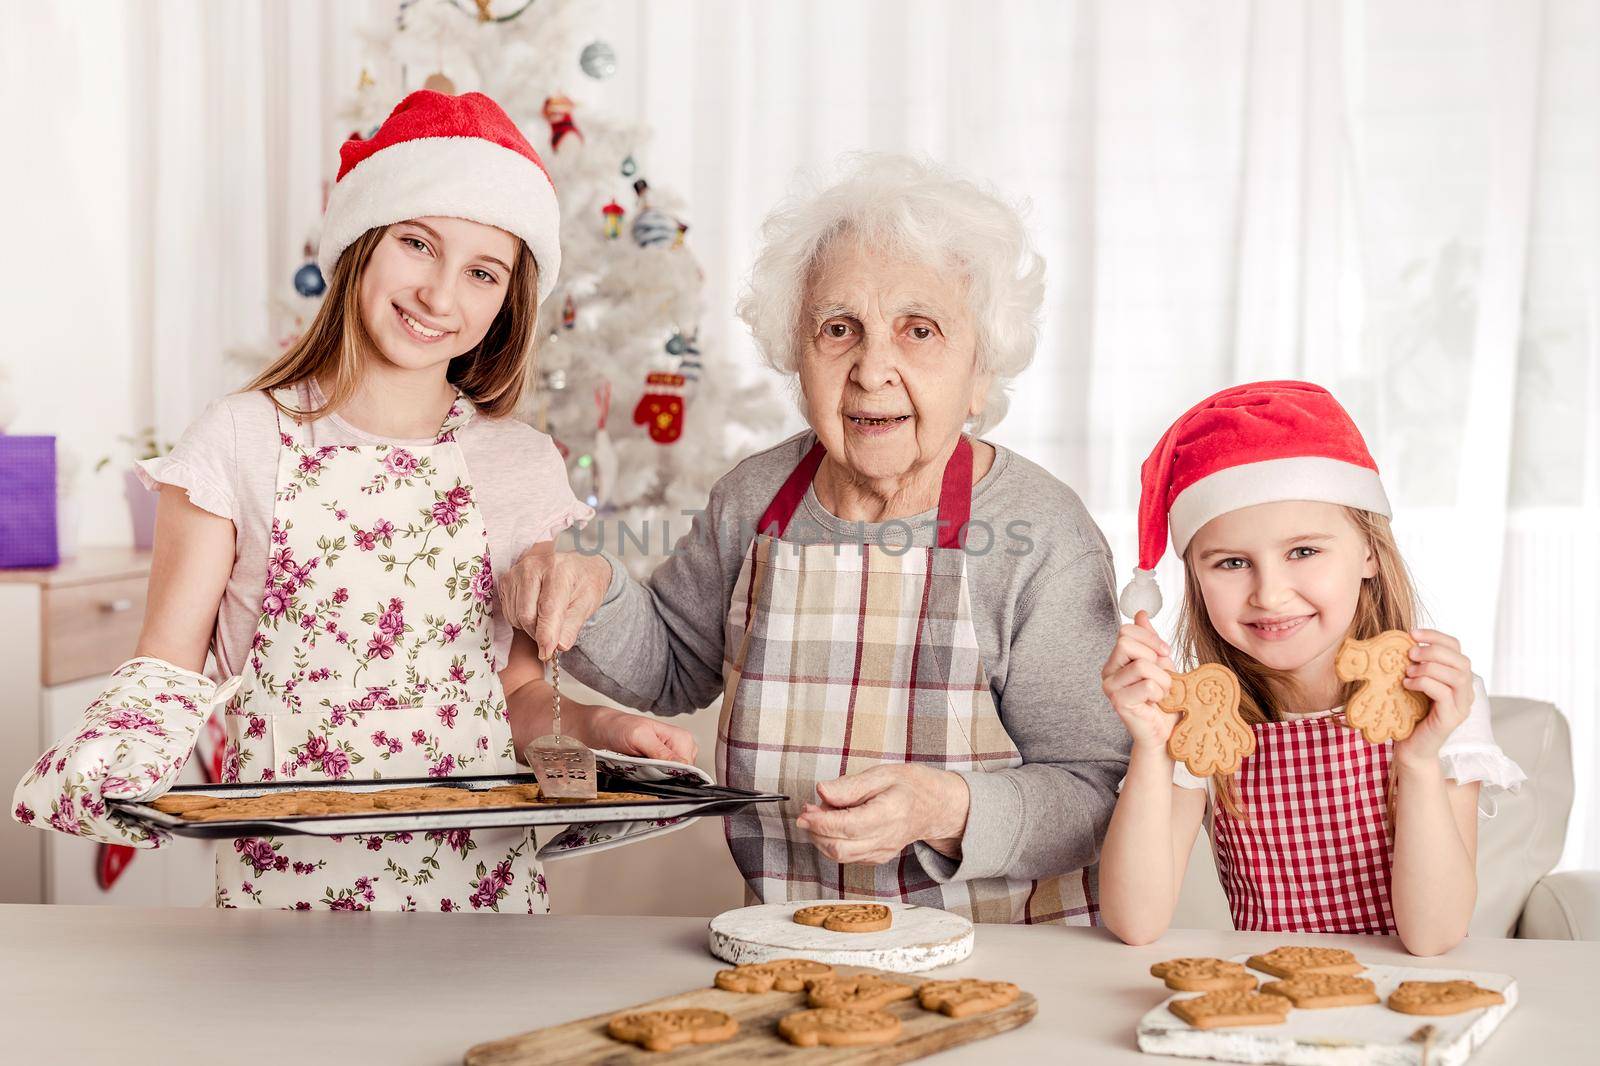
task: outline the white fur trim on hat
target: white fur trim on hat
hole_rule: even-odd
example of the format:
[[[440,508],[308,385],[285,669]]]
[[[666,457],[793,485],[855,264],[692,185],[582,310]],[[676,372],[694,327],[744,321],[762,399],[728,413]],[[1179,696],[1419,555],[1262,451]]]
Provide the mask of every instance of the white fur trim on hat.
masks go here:
[[[318,261],[324,276],[331,279],[339,254],[368,230],[409,219],[430,216],[456,217],[497,227],[525,240],[538,266],[538,296],[541,303],[556,286],[560,266],[559,207],[554,188],[546,173],[529,158],[493,142],[475,137],[436,137],[415,139],[384,147],[351,169],[332,189],[323,225]]]
[[[1168,520],[1174,553],[1182,557],[1195,533],[1211,519],[1241,508],[1274,502],[1300,500],[1340,504],[1390,516],[1390,504],[1376,470],[1334,459],[1314,456],[1275,459],[1226,468],[1205,477],[1184,489],[1170,506]]]

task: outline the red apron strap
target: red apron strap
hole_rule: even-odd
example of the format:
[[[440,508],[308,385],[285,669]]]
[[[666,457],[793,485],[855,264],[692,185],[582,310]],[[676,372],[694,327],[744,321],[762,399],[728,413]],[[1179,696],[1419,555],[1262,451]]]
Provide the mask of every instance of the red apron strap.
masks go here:
[[[763,514],[757,526],[757,535],[764,534],[780,539],[805,496],[826,453],[823,445],[819,439],[791,473]]]
[[[971,480],[974,459],[969,439],[963,434],[946,466],[943,476],[937,521],[938,547],[960,549],[964,547],[971,510]]]
[[[973,453],[969,439],[962,435],[943,473],[937,519],[938,548],[963,548],[971,511],[971,478],[973,467]],[[781,539],[812,483],[827,451],[819,439],[792,472],[764,512],[756,528],[757,533]]]

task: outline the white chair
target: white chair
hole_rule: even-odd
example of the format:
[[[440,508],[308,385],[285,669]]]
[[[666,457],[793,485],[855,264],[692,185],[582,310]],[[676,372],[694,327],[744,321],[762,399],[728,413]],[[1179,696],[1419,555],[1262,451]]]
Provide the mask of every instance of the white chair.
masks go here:
[[[1479,820],[1478,898],[1469,936],[1539,939],[1600,940],[1600,871],[1550,872],[1562,853],[1574,789],[1570,733],[1564,717],[1552,703],[1496,695],[1491,698],[1493,730],[1498,743],[1529,777],[1517,793],[1488,793],[1481,803],[1495,815]],[[1226,901],[1218,880],[1208,837],[1203,830],[1196,841],[1172,924],[1173,928],[1233,928]]]

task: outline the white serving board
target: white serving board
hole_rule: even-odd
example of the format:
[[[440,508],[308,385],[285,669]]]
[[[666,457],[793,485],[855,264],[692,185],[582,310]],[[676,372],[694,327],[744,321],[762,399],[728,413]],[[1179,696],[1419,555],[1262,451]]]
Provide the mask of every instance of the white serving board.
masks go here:
[[[1360,974],[1375,983],[1379,1004],[1325,1009],[1292,1009],[1284,1024],[1203,1030],[1193,1028],[1168,1010],[1170,1002],[1202,993],[1173,994],[1139,1020],[1137,1035],[1139,1049],[1148,1053],[1246,1063],[1305,1064],[1312,1066],[1424,1066],[1423,1045],[1410,1037],[1426,1024],[1436,1029],[1425,1066],[1459,1066],[1483,1043],[1517,1002],[1518,990],[1514,977],[1499,973],[1372,965]],[[1389,1010],[1385,1004],[1389,995],[1403,980],[1468,980],[1503,993],[1507,1003],[1446,1016],[1409,1015]],[[1233,956],[1233,961],[1248,962],[1249,954]],[[1263,983],[1278,978],[1257,972]]]
[[[752,906],[724,912],[709,922],[709,947],[713,956],[736,965],[796,957],[837,965],[865,966],[901,973],[918,972],[958,962],[971,954],[976,936],[970,920],[945,910],[896,902],[885,903],[894,914],[890,929],[872,933],[843,933],[795,923],[792,916],[800,908],[817,904],[854,902],[835,900],[807,900]]]

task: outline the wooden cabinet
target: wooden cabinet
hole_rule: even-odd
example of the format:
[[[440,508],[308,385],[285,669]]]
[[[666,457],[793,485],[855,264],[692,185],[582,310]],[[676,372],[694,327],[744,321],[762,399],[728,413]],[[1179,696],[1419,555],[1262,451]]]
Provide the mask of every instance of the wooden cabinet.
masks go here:
[[[0,670],[5,682],[0,691],[0,796],[6,800],[6,816],[0,819],[0,902],[209,906],[212,894],[211,843],[180,839],[159,851],[141,851],[108,892],[96,883],[97,846],[90,842],[18,824],[10,815],[10,792],[40,753],[68,732],[86,707],[99,693],[109,673],[133,654],[144,612],[150,555],[128,549],[85,549],[80,557],[50,570],[0,570]],[[185,768],[183,781],[200,781],[196,765]]]

